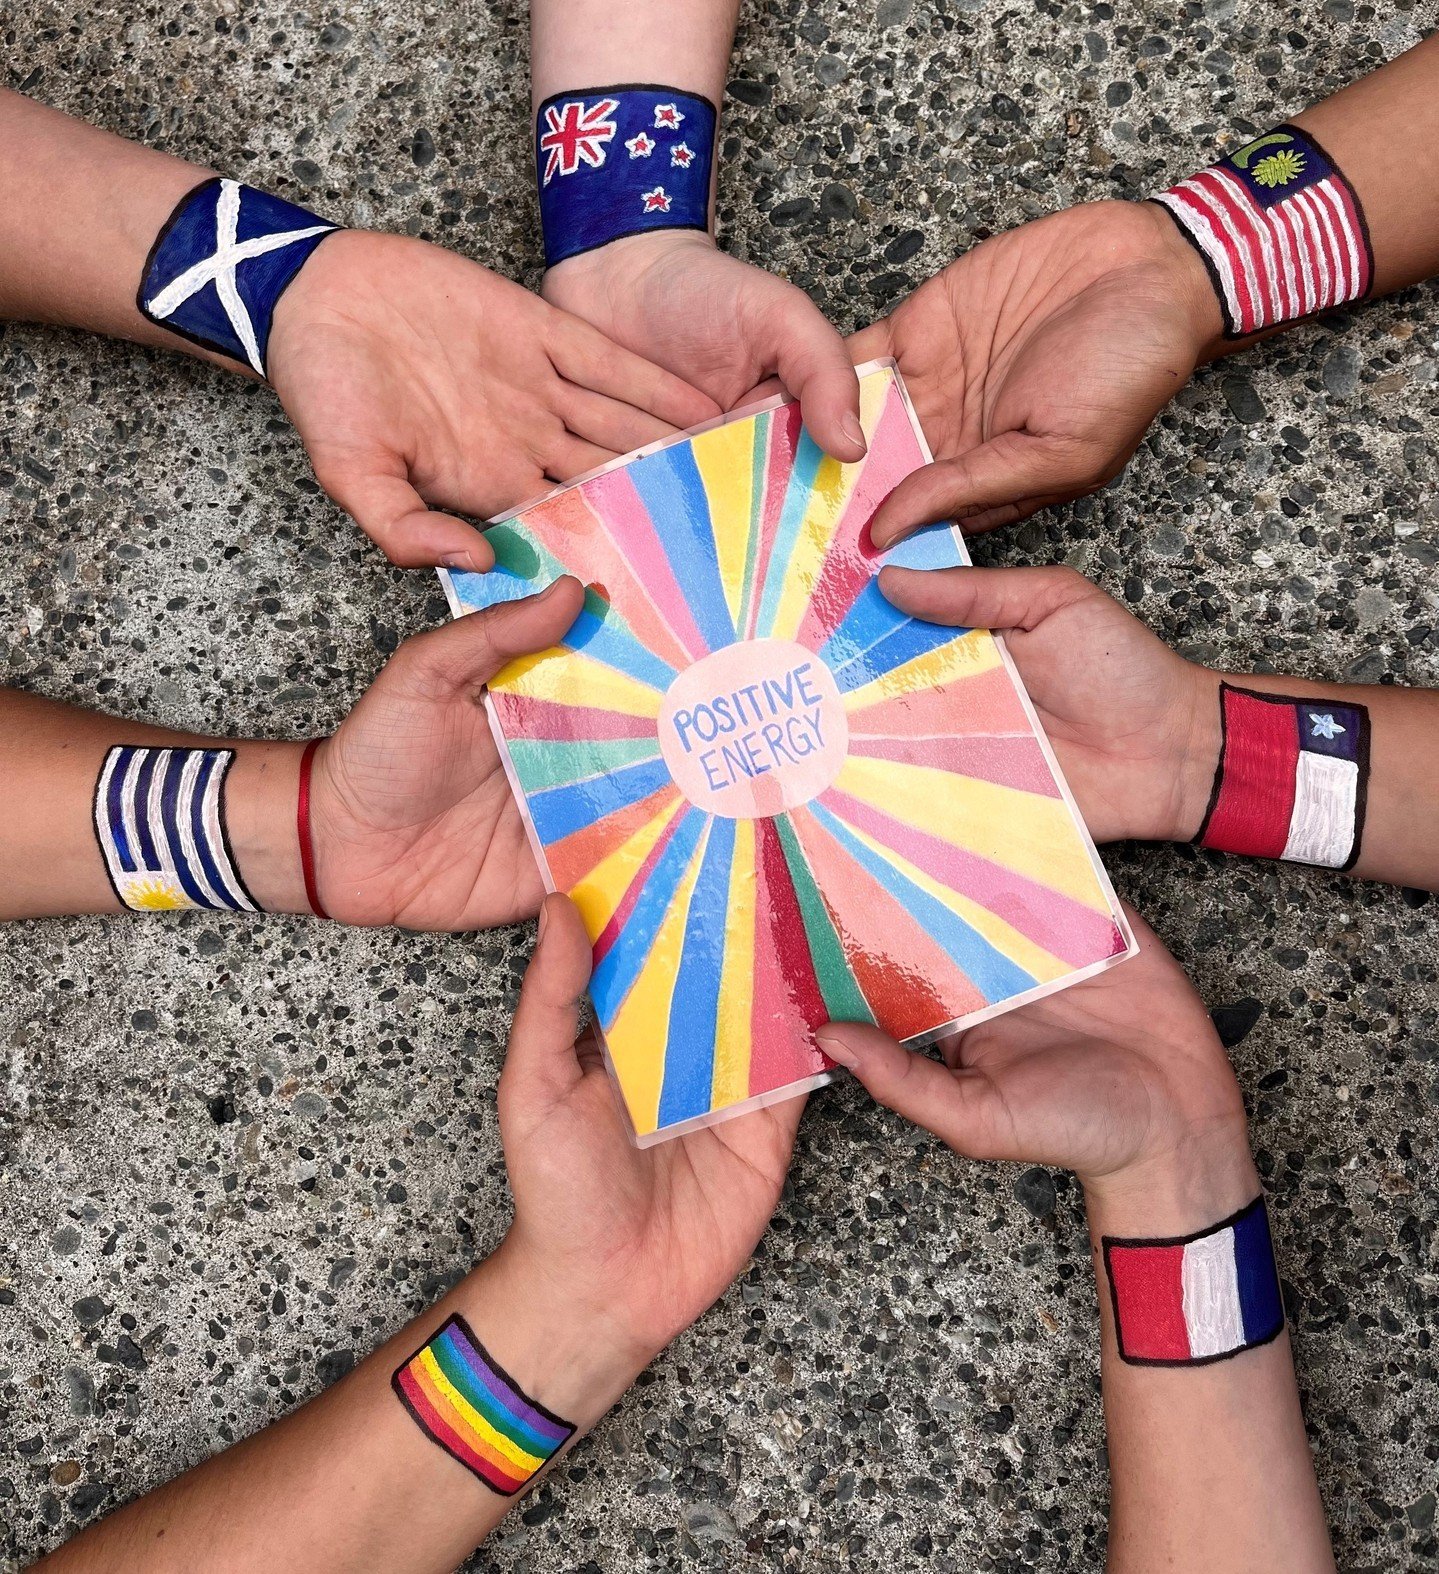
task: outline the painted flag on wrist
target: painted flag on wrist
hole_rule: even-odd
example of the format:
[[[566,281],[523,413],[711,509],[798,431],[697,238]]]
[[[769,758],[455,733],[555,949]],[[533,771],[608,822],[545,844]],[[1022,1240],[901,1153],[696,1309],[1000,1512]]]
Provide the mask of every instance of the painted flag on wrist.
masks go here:
[[[547,267],[629,235],[665,229],[707,230],[717,111],[706,98],[658,85],[622,85],[554,95],[538,108],[536,124],[536,169]]]
[[[1306,132],[1286,123],[1155,197],[1170,213],[1204,260],[1220,300],[1228,337],[1237,338],[1365,297],[1372,287],[1373,257],[1366,222],[1356,193],[1328,155]]]
[[[1226,683],[1220,690],[1222,743],[1209,809],[1196,841],[1205,846],[1246,856],[1274,858],[1343,870],[1351,868],[1358,858],[1364,822],[1369,771],[1370,725],[1366,707],[1249,691]]]
[[[1264,1199],[1262,1195],[1235,1215],[1208,1230],[1184,1237],[1155,1240],[1103,1237],[1102,1248],[1112,1299],[1119,1356],[1130,1364],[1171,1366],[1206,1364],[1272,1341],[1284,1327],[1284,1312]]]

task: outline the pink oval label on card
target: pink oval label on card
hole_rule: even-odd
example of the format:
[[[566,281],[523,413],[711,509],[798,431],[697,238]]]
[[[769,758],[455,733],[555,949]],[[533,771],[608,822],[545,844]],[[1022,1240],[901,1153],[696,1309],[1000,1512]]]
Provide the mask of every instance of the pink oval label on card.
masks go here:
[[[730,819],[770,818],[812,800],[834,781],[847,756],[848,728],[843,702],[830,670],[814,652],[788,640],[761,639],[737,643],[716,651],[680,673],[667,692],[659,716],[660,750],[675,782],[686,798],[700,809]]]

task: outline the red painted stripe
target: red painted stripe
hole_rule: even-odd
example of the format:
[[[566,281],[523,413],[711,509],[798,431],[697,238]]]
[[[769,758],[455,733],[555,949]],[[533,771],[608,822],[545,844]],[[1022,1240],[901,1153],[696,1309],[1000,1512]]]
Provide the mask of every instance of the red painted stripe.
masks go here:
[[[1251,332],[1262,319],[1262,302],[1256,300],[1248,282],[1245,265],[1246,258],[1250,269],[1261,275],[1264,271],[1256,236],[1256,225],[1252,209],[1238,204],[1229,194],[1222,181],[1209,169],[1192,177],[1215,212],[1226,214],[1239,238],[1238,246],[1229,230],[1217,216],[1214,220],[1214,227],[1231,260],[1236,295],[1240,308],[1240,331]]]
[[[1317,246],[1323,258],[1329,281],[1323,304],[1327,309],[1343,298],[1347,272],[1345,262],[1338,254],[1325,221],[1324,203],[1316,187],[1305,191],[1307,217],[1316,237]]]
[[[1282,296],[1275,265],[1273,227],[1268,216],[1253,199],[1240,180],[1227,172],[1212,175],[1220,189],[1221,197],[1245,240],[1245,248],[1254,276],[1253,314],[1247,325],[1256,331],[1278,320],[1282,315]]]
[[[1344,212],[1346,227],[1353,239],[1359,266],[1359,281],[1358,296],[1362,297],[1368,293],[1372,283],[1368,245],[1366,241],[1363,219],[1357,203],[1346,182],[1337,175],[1331,188],[1334,199]]]
[[[443,1447],[465,1465],[502,1493],[510,1493],[518,1489],[526,1478],[509,1477],[481,1456],[431,1402],[407,1366],[398,1375],[397,1380],[427,1432]]]
[[[1286,316],[1291,320],[1307,315],[1309,310],[1304,279],[1304,260],[1307,254],[1302,250],[1298,232],[1286,205],[1280,204],[1273,210],[1276,230],[1280,232],[1287,243],[1288,253],[1294,275],[1292,290],[1286,284],[1286,298],[1291,304]]]
[[[1141,1360],[1187,1360],[1191,1353],[1184,1316],[1182,1280],[1183,1247],[1113,1247],[1108,1250],[1108,1266],[1117,1309],[1120,1346],[1126,1357]]]
[[[1291,702],[1271,702],[1237,690],[1224,690],[1225,745],[1219,793],[1203,835],[1203,845],[1246,856],[1279,858],[1284,850],[1295,799],[1299,738],[1296,708]]]

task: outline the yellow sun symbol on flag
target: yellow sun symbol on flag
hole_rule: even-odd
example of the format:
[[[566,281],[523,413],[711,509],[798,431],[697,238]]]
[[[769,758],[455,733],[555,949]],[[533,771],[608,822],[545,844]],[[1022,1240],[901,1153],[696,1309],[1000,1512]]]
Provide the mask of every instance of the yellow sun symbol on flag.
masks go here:
[[[163,911],[179,909],[188,905],[185,895],[174,881],[161,876],[150,876],[129,883],[126,892],[126,904],[134,908],[150,911]]]
[[[1281,150],[1265,156],[1254,165],[1252,172],[1254,180],[1262,186],[1273,188],[1287,185],[1303,173],[1306,164],[1301,150]]]

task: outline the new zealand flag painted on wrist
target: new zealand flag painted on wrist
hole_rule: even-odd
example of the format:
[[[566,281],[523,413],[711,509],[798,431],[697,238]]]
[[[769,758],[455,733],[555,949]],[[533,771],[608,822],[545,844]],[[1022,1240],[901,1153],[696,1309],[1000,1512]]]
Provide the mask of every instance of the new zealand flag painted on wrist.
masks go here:
[[[201,184],[181,201],[158,236],[145,267],[138,296],[138,308],[148,320],[199,345],[235,359],[264,377],[272,316],[279,299],[319,243],[338,227],[283,199],[228,179],[214,178]]]
[[[707,99],[663,86],[629,84],[555,95],[539,107],[536,126],[536,165],[547,266],[629,235],[664,229],[707,230],[717,111]]]

